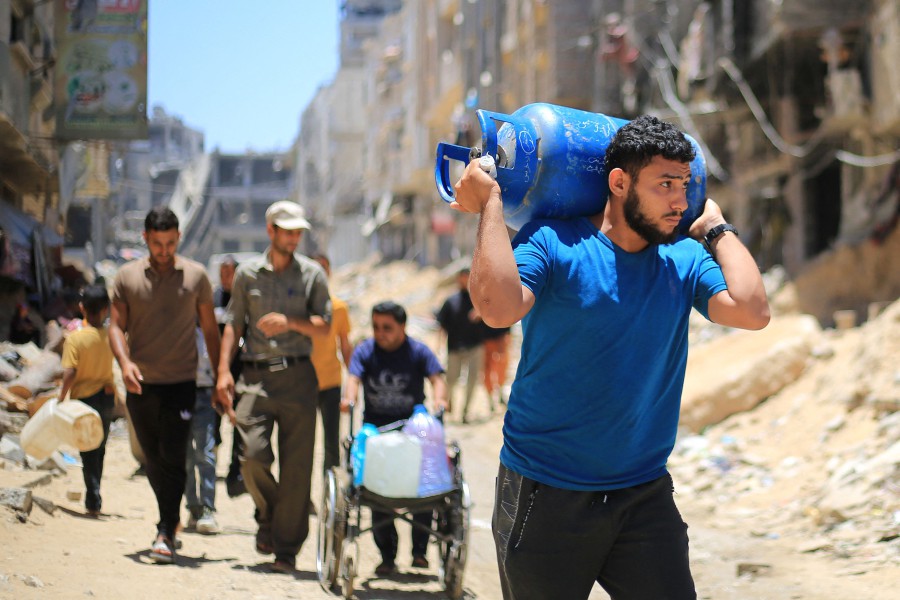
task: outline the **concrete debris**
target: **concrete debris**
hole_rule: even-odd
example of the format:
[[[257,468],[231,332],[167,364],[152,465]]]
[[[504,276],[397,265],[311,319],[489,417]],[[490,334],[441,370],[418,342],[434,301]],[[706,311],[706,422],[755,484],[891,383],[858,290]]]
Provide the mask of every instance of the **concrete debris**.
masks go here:
[[[52,480],[54,473],[44,473],[40,474],[33,474],[26,483],[21,486],[30,489],[34,489],[40,486],[49,484]]]
[[[0,505],[8,507],[16,511],[22,512],[26,514],[30,514],[33,502],[31,490],[23,488],[0,488]]]
[[[812,553],[814,552],[833,549],[833,544],[831,540],[823,537],[817,537],[803,544],[799,545],[797,549],[802,553]]]
[[[745,575],[755,576],[766,575],[770,574],[772,570],[772,566],[768,564],[754,563],[739,563],[736,568],[737,577],[747,576]]]
[[[759,332],[735,332],[692,349],[689,357],[682,401],[681,424],[696,432],[733,414],[749,410],[781,390],[799,377],[806,368],[811,352],[813,342],[821,332],[816,319],[806,314],[773,319],[767,328]],[[713,363],[720,365],[718,369],[698,369],[695,365]]]
[[[5,352],[0,355],[0,381],[10,381],[16,378],[21,370],[21,366],[15,366],[19,356],[11,352]]]
[[[18,435],[21,431],[29,417],[27,414],[19,413],[13,413],[0,409],[0,435],[9,434],[13,434]]]
[[[681,432],[669,464],[678,491],[711,497],[710,512],[749,522],[760,536],[793,540],[799,552],[820,552],[854,561],[865,561],[869,570],[900,560],[900,383],[896,366],[900,360],[900,300],[882,309],[872,321],[844,331],[824,330],[800,320],[788,321],[778,316],[765,331],[723,335],[692,350],[686,390]],[[769,379],[777,381],[779,387],[758,384]],[[740,390],[739,398],[729,390]]]
[[[32,496],[33,503],[46,513],[50,515],[54,514],[57,508],[55,503],[47,499],[40,497],[36,496]]]
[[[25,460],[25,454],[20,445],[17,437],[6,434],[0,437],[0,458],[19,464],[24,464]]]
[[[32,465],[34,469],[41,470],[65,472],[67,469],[67,465],[66,458],[59,451],[55,451],[48,457],[41,461],[37,461]],[[29,458],[29,464],[34,459]]]

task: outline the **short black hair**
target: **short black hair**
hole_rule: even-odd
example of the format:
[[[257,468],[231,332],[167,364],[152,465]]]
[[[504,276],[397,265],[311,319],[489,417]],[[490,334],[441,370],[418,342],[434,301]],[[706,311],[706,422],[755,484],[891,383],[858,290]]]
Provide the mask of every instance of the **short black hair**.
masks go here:
[[[372,308],[372,315],[389,315],[393,317],[398,324],[403,325],[407,322],[407,314],[404,307],[392,301],[385,301],[377,304]]]
[[[623,126],[616,132],[606,150],[604,162],[607,175],[615,168],[620,168],[632,178],[637,179],[639,172],[657,156],[661,156],[666,159],[685,163],[689,163],[694,160],[696,153],[691,143],[684,134],[673,125],[650,115],[643,115]]]
[[[173,229],[177,230],[179,226],[178,218],[172,210],[165,206],[158,206],[151,209],[148,213],[145,219],[145,232],[156,231],[168,231]]]
[[[106,288],[102,286],[94,284],[83,288],[81,292],[81,302],[87,314],[92,315],[97,315],[103,310],[109,308],[110,300]]]

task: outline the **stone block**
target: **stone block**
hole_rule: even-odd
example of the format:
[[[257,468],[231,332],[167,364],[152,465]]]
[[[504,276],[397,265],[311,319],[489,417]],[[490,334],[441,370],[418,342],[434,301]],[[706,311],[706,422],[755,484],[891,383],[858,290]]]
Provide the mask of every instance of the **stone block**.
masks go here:
[[[773,318],[769,326],[760,331],[741,331],[717,338],[709,342],[691,347],[683,392],[680,424],[696,433],[709,425],[721,422],[730,415],[749,410],[796,380],[804,372],[811,352],[821,335],[821,329],[816,319],[808,314]]]
[[[33,503],[32,492],[24,488],[0,488],[0,505],[6,506],[16,511],[22,512],[26,514],[30,514]]]

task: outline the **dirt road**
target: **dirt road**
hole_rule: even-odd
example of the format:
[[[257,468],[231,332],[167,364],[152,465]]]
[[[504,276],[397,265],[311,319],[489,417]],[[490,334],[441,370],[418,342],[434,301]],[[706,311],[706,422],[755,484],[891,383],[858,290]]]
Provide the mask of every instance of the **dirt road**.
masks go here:
[[[335,598],[319,587],[315,571],[315,538],[311,535],[298,558],[298,571],[291,575],[268,573],[265,557],[254,553],[252,503],[247,495],[232,500],[224,494],[224,482],[219,482],[218,510],[223,533],[214,537],[185,532],[177,567],[152,565],[146,556],[157,514],[146,478],[130,477],[136,466],[120,423],[110,442],[103,483],[104,513],[98,520],[85,516],[81,503],[67,499],[67,492],[83,490],[79,467],[70,468],[68,473],[34,489],[35,495],[51,501],[59,508],[51,515],[36,507],[24,524],[5,508],[0,515],[0,598],[41,599],[86,597],[107,598],[304,598]],[[886,600],[895,596],[880,573],[855,575],[831,559],[797,553],[775,540],[755,537],[739,519],[718,529],[689,498],[678,498],[691,529],[692,555],[700,597],[717,600],[852,599]],[[458,440],[463,450],[463,466],[473,494],[471,548],[465,575],[465,597],[492,600],[500,598],[490,527],[493,482],[500,443],[501,416],[483,419],[469,426],[448,425],[448,436]],[[389,580],[373,577],[378,554],[369,534],[360,538],[361,563],[357,585],[357,598],[392,600],[445,597],[438,579],[434,547],[430,548],[431,569],[410,569],[407,526],[401,525],[400,573]],[[0,488],[35,479],[36,474],[0,470]],[[590,599],[607,599],[598,588]],[[749,571],[738,578],[738,568]]]

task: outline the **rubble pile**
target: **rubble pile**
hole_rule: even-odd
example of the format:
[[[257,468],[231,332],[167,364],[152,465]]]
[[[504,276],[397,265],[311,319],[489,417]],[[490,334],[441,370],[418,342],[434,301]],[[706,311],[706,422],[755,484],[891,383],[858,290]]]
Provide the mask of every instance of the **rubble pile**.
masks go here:
[[[0,487],[0,506],[5,506],[14,512],[18,520],[24,522],[36,504],[51,515],[56,506],[51,502],[34,495],[33,488],[45,484],[51,476],[62,476],[67,470],[66,457],[58,451],[44,461],[37,461],[27,455],[21,447],[18,435],[28,420],[49,398],[54,397],[58,389],[61,372],[60,357],[56,352],[40,348],[32,343],[18,345],[3,341],[0,345],[0,468],[4,473],[3,480],[6,485]]]
[[[355,343],[371,335],[370,320],[371,307],[382,301],[391,300],[404,306],[408,314],[407,333],[422,340],[437,329],[433,314],[447,296],[454,291],[454,278],[457,268],[452,265],[442,270],[432,267],[420,267],[413,261],[395,261],[379,265],[379,255],[373,255],[369,260],[337,269],[329,283],[333,292],[348,303],[352,322],[351,342]]]
[[[822,331],[807,340],[809,349],[803,372],[751,410],[734,414],[696,434],[685,430],[669,463],[681,494],[696,495],[722,527],[742,519],[763,537],[793,539],[801,552],[823,552],[850,560],[851,569],[868,570],[900,560],[900,349],[900,300],[874,319],[855,329]],[[757,366],[775,381],[785,368],[777,361]],[[711,363],[694,365],[705,373],[714,373]],[[778,318],[770,326],[778,327]]]
[[[19,345],[0,341],[0,403],[0,407],[10,411],[26,412],[30,415],[34,414],[49,397],[46,393],[54,391],[59,385],[62,372],[60,354],[51,350],[40,348],[31,342]]]

